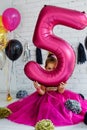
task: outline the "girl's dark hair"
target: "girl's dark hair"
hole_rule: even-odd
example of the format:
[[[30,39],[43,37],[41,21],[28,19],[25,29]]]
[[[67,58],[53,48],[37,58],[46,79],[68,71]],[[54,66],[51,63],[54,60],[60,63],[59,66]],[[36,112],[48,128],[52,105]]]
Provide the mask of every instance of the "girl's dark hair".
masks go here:
[[[45,62],[45,69],[47,67],[48,63],[57,63],[57,59],[55,55],[53,54],[48,54],[47,58]]]

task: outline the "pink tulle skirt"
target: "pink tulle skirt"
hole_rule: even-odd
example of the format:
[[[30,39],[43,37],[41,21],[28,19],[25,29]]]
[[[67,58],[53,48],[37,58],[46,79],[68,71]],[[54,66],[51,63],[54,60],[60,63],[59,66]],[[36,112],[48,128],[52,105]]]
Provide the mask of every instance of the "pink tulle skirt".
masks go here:
[[[82,122],[83,122],[84,116],[87,110],[87,100],[82,99],[82,97],[80,95],[68,90],[64,90],[66,91],[62,94],[53,91],[45,93],[46,94],[42,96],[40,95],[36,92],[28,96],[13,103],[7,106],[13,113],[6,119],[8,119],[12,121],[17,123],[22,124],[33,126],[39,121],[43,119],[50,119],[56,127],[57,126],[63,126],[76,124]],[[82,111],[78,114],[76,114],[69,110],[65,107],[65,103],[67,99],[71,99],[76,100],[81,104]]]

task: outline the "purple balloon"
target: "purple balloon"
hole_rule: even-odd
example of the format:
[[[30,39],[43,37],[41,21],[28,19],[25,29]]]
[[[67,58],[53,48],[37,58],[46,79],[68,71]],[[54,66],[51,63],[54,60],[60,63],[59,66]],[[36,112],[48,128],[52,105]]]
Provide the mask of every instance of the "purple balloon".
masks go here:
[[[11,31],[15,29],[16,29],[20,22],[21,18],[20,14],[17,9],[13,8],[9,8],[5,10],[2,15],[2,19],[4,27],[8,30]]]

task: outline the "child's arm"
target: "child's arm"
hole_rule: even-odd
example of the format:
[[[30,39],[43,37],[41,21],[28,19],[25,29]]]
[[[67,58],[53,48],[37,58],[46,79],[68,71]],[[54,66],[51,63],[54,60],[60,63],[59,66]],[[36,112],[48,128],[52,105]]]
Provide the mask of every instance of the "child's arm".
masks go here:
[[[42,85],[38,84],[38,82],[36,81],[34,81],[34,86],[39,94],[42,95],[46,94],[45,93],[45,87]]]

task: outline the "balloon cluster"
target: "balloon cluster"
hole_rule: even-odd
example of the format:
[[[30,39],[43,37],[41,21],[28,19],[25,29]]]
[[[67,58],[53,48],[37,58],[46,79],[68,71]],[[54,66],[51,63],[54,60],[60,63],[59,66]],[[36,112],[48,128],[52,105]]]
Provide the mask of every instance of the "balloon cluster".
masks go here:
[[[23,49],[22,45],[19,40],[13,39],[8,41],[7,38],[7,34],[9,30],[10,32],[16,29],[20,23],[21,19],[21,16],[18,10],[14,8],[7,8],[2,14],[0,17],[0,69],[2,70],[5,63],[6,58],[6,54],[8,58],[13,61],[18,59],[22,53]],[[4,50],[5,48],[5,52]]]

